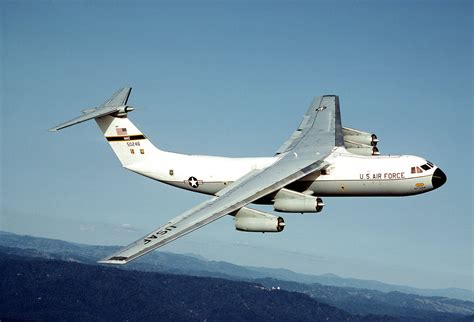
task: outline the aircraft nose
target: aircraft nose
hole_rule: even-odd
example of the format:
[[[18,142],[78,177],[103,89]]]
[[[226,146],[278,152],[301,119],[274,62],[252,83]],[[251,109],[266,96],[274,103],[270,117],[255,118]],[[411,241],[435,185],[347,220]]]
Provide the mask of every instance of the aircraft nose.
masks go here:
[[[447,177],[443,171],[439,168],[437,168],[434,172],[432,176],[432,183],[433,189],[436,189],[440,187],[447,181]]]

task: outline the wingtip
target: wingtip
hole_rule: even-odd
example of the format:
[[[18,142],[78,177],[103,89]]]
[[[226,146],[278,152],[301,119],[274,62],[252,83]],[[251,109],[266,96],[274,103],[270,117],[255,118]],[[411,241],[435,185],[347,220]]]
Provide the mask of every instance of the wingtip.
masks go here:
[[[105,264],[109,264],[122,265],[127,263],[127,257],[119,256],[111,256],[113,257],[108,257],[100,260],[96,263]]]
[[[127,263],[126,261],[110,260],[101,260],[97,261],[97,263],[102,264],[109,264],[118,265],[122,265]]]

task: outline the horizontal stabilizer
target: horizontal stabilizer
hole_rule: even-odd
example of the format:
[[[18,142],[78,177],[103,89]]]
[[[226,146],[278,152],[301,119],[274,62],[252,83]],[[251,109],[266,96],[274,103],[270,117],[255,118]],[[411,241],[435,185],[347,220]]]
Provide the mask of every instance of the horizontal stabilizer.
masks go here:
[[[108,100],[98,107],[93,109],[88,109],[83,111],[84,114],[50,129],[48,130],[53,132],[60,130],[64,128],[78,124],[89,120],[119,112],[124,109],[129,97],[131,90],[129,86],[118,91]],[[128,111],[134,110],[132,108],[128,107]],[[127,112],[127,110],[124,111]]]
[[[71,126],[99,117],[111,114],[119,111],[119,107],[106,107],[102,108],[96,109],[95,110],[88,112],[81,116],[75,118],[50,129],[48,130],[54,132],[70,126]]]

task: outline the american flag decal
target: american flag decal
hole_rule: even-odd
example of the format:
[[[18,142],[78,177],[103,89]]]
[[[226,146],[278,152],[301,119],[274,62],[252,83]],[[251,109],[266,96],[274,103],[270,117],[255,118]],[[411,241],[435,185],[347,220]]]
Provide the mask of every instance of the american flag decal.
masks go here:
[[[125,128],[116,128],[116,131],[117,135],[127,135],[127,129]]]

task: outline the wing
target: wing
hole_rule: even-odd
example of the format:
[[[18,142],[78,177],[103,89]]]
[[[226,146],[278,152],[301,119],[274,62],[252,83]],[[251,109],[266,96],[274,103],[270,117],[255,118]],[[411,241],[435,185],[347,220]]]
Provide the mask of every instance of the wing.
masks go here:
[[[291,143],[291,147],[281,153],[280,158],[273,164],[263,170],[254,170],[218,193],[217,196],[191,209],[116,253],[100,261],[99,263],[124,264],[141,256],[178,238],[208,224],[217,219],[240,209],[246,205],[266,195],[279,190],[287,185],[321,169],[326,166],[325,158],[330,155],[337,143],[336,132],[338,118],[340,125],[339,107],[336,103],[337,96],[324,96],[314,100],[305,116],[304,126],[298,139]]]
[[[311,136],[317,136],[325,129],[322,127],[318,130],[313,129],[314,122],[316,117],[317,109],[328,109],[328,113],[324,115],[324,120],[318,119],[319,125],[327,124],[331,132],[334,131],[334,136],[327,138],[336,146],[344,146],[344,141],[343,137],[341,120],[339,102],[338,96],[328,95],[327,96],[317,97],[314,99],[304,116],[302,121],[298,127],[276,152],[276,156],[289,151],[296,147],[301,140],[309,134]],[[319,141],[320,145],[322,143],[320,139]]]
[[[126,105],[131,92],[131,87],[127,87],[119,90],[108,100],[96,108],[84,111],[84,114],[80,116],[56,126],[50,129],[52,132],[60,130],[64,128],[96,118],[114,113],[119,111],[121,106]]]

